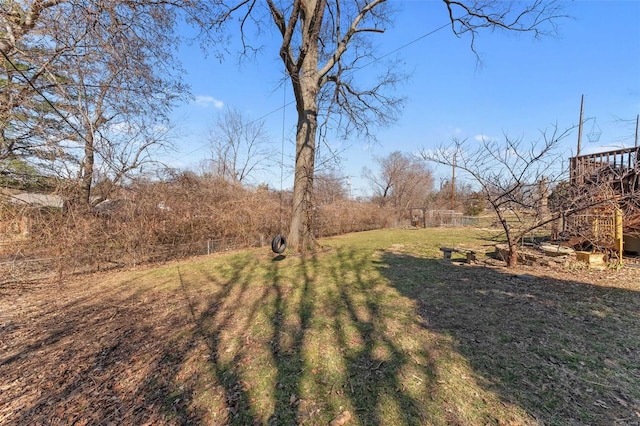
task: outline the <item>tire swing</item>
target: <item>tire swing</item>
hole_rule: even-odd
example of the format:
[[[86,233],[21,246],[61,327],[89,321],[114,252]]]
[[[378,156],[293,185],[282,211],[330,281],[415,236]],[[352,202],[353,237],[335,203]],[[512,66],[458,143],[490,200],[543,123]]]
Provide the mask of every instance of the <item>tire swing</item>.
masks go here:
[[[286,238],[282,235],[279,234],[274,237],[271,244],[272,251],[277,254],[281,254],[285,251],[286,247]]]

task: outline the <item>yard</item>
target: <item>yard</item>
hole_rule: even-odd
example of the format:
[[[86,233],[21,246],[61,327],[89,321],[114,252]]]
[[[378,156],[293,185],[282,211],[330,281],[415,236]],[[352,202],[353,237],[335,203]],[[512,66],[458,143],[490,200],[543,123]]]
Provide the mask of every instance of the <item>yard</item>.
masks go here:
[[[75,277],[62,283],[39,282],[0,286],[0,424],[264,424],[401,425],[640,424],[640,268],[594,271],[572,265],[507,269],[500,263],[481,255],[475,265],[444,261],[439,246],[463,245],[482,251],[491,251],[496,238],[485,231],[462,229],[378,230],[323,240],[324,250],[313,256],[274,257],[266,248],[209,256],[152,267]]]

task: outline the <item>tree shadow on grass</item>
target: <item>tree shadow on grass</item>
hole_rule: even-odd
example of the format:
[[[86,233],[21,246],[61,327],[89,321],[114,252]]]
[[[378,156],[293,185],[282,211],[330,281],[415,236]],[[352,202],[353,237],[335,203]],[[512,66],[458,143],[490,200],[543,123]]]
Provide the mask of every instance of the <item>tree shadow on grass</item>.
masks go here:
[[[52,287],[17,308],[26,312],[11,312],[3,323],[3,349],[8,350],[0,358],[0,386],[0,422],[4,424],[71,424],[77,422],[91,424],[216,424],[215,414],[224,419],[232,418],[243,424],[251,424],[254,414],[234,366],[237,360],[221,360],[218,344],[221,331],[230,324],[234,308],[244,307],[243,299],[253,275],[251,259],[241,258],[231,263],[226,279],[215,272],[203,271],[197,274],[198,288],[189,289],[188,280],[194,277],[183,277],[179,268],[158,277],[157,281],[172,281],[170,288],[152,285],[141,288],[136,280],[118,283],[116,287],[101,286],[69,289]],[[215,380],[213,393],[220,396],[223,413],[212,413],[195,400],[210,383],[200,367],[203,363],[209,366],[208,373]]]
[[[190,313],[196,328],[194,338],[203,342],[206,346],[208,359],[207,364],[209,373],[224,393],[224,399],[221,406],[226,412],[215,413],[213,418],[209,417],[207,423],[254,424],[259,423],[258,418],[246,389],[239,366],[245,363],[243,349],[232,350],[229,346],[222,348],[221,344],[229,345],[228,339],[229,330],[238,329],[237,313],[242,312],[243,321],[247,327],[256,314],[266,296],[266,290],[257,295],[248,295],[254,292],[252,288],[253,270],[255,264],[245,260],[231,265],[229,278],[221,280],[220,276],[208,275],[207,280],[219,290],[212,293],[206,290],[202,293],[191,294],[190,286],[181,275],[180,283],[189,307]],[[198,286],[202,292],[201,277],[197,276]],[[228,352],[232,356],[225,356]]]
[[[270,292],[273,299],[273,310],[270,316],[271,328],[272,332],[270,342],[271,355],[275,363],[276,373],[276,379],[274,389],[275,405],[273,413],[270,417],[268,423],[275,425],[288,425],[297,424],[305,420],[299,412],[300,396],[302,392],[301,385],[305,362],[303,351],[305,335],[310,326],[310,320],[314,313],[314,293],[313,285],[316,280],[315,269],[317,262],[314,256],[308,258],[304,257],[299,261],[299,281],[287,284],[277,263],[272,263],[271,274],[272,281]]]
[[[0,323],[5,354],[0,356],[0,421],[7,424],[69,423],[172,424],[325,424],[342,413],[349,412],[354,424],[471,424],[450,405],[490,394],[505,403],[525,409],[530,419],[550,424],[633,424],[639,400],[640,292],[594,286],[577,282],[523,277],[480,266],[466,267],[404,254],[342,248],[314,257],[290,257],[283,261],[257,260],[253,255],[240,255],[207,265],[169,268],[156,280],[172,284],[141,288],[135,279],[112,288],[105,284],[74,298],[46,301],[57,296],[55,289],[23,305]],[[473,376],[464,396],[442,395],[447,385],[444,369],[461,365]],[[489,412],[481,423],[498,423],[503,420]]]
[[[508,271],[480,266],[459,266],[446,262],[386,252],[378,263],[380,271],[398,291],[416,301],[418,313],[427,329],[451,337],[455,347],[468,361],[474,372],[475,380],[486,389],[496,393],[505,402],[524,408],[531,417],[545,424],[640,424],[640,350],[640,291],[635,291],[530,275],[517,275]]]
[[[226,421],[231,424],[267,424],[274,425],[325,424],[345,411],[360,424],[391,424],[418,425],[426,417],[420,402],[406,390],[403,369],[413,362],[387,329],[387,316],[395,307],[387,293],[388,287],[377,274],[370,276],[370,258],[354,251],[338,250],[332,254],[331,268],[320,267],[316,256],[291,258],[291,262],[269,262],[265,283],[254,283],[254,292],[247,291],[250,279],[243,273],[228,280],[228,286],[234,290],[216,294],[207,303],[209,307],[205,310],[193,309],[193,318],[208,344],[216,380],[236,395],[236,403]],[[232,350],[233,358],[224,362],[221,357],[229,348],[229,342],[222,344],[222,335],[232,322],[241,318],[244,325],[238,337],[244,339],[247,353],[241,348]],[[266,392],[258,390],[260,378],[253,377],[253,368],[266,377]],[[430,387],[429,367],[423,367],[419,373]]]
[[[0,374],[4,383],[9,384],[0,395],[0,418],[3,424],[72,424],[77,422],[90,424],[140,422],[196,422],[200,413],[189,411],[190,397],[188,389],[175,385],[176,364],[181,362],[191,349],[190,342],[177,338],[173,332],[187,325],[183,318],[165,315],[156,310],[154,304],[158,299],[152,295],[147,295],[144,301],[135,289],[118,293],[100,290],[90,295],[62,301],[52,299],[64,292],[55,290],[47,299],[36,301],[46,307],[28,306],[39,315],[31,317],[15,316],[12,322],[15,328],[6,337],[12,340],[8,346],[10,356],[0,358]],[[161,325],[149,323],[149,318],[160,321]]]
[[[281,278],[280,261],[268,265],[271,281],[255,281],[255,269],[260,264],[251,256],[239,256],[218,268],[204,267],[200,271],[172,269],[169,289],[140,289],[135,281],[118,283],[117,288],[89,287],[84,295],[74,295],[44,308],[37,306],[56,294],[55,288],[29,301],[26,315],[12,314],[6,322],[2,315],[3,349],[8,351],[0,357],[1,384],[4,391],[0,396],[0,420],[5,424],[92,423],[147,424],[296,424],[304,420],[298,414],[301,377],[304,368],[303,341],[313,310],[314,259],[303,259],[295,279]],[[256,392],[260,380],[251,376],[254,361],[259,374],[264,372],[275,375],[264,396]],[[256,396],[273,401],[272,405],[256,402]]]
[[[354,251],[340,250],[336,255],[339,260],[331,271],[331,279],[335,283],[334,310],[332,318],[332,327],[343,356],[343,360],[346,370],[344,389],[354,408],[354,416],[363,424],[385,424],[384,404],[391,410],[395,409],[395,424],[420,425],[423,418],[422,408],[417,400],[404,390],[402,371],[403,367],[412,361],[396,340],[388,334],[386,316],[389,309],[389,301],[379,286],[380,282],[365,274],[369,267],[370,259],[360,256]]]

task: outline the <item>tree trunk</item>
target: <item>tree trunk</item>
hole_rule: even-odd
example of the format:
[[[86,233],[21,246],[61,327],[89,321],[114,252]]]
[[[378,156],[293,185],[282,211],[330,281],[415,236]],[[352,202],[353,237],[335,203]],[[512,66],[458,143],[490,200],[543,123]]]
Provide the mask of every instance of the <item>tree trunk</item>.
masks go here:
[[[518,253],[517,244],[509,242],[508,259],[508,267],[515,267],[517,264],[518,257]]]
[[[499,220],[503,228],[507,242],[508,250],[507,259],[503,259],[506,261],[508,267],[514,267],[517,265],[518,255],[518,239],[514,238],[514,236],[508,222],[501,212],[500,207],[492,202],[492,206],[497,214]]]
[[[289,232],[289,247],[293,250],[300,253],[311,251],[315,248],[316,243],[312,228],[313,222],[313,207],[312,203],[317,125],[318,108],[317,101],[320,88],[320,83],[318,73],[318,40],[309,40],[308,48],[298,76],[292,79],[294,93],[296,100],[298,118],[296,134],[296,152],[293,197],[292,215]]]
[[[94,170],[94,161],[95,157],[94,144],[94,136],[92,132],[88,132],[86,136],[84,149],[85,153],[82,170],[81,194],[82,200],[87,206],[90,206],[91,200],[91,193]]]
[[[315,240],[312,227],[313,219],[313,209],[312,200],[315,159],[315,140],[317,125],[317,112],[306,110],[299,116],[296,140],[296,151],[295,174],[293,196],[292,216],[289,233],[289,244],[292,249],[298,252],[306,252],[315,248]]]

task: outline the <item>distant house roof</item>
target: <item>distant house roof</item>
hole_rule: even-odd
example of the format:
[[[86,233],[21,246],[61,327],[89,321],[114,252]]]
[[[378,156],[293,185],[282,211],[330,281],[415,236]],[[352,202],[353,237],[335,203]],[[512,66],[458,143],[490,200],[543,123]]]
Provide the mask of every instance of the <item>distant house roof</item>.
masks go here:
[[[106,199],[92,207],[92,212],[100,214],[110,214],[116,211],[121,208],[123,204],[123,200],[116,200]]]
[[[64,199],[58,195],[54,195],[34,193],[25,193],[27,192],[10,195],[9,198],[9,203],[27,205],[37,207],[50,207],[63,209],[64,205]]]

